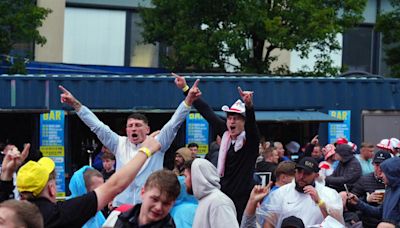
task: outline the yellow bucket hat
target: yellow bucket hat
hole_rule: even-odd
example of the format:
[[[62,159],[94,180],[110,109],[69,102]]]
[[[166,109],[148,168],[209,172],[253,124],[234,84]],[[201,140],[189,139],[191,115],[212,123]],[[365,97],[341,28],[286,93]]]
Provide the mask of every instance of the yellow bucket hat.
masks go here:
[[[17,174],[16,182],[17,186],[19,192],[31,192],[36,198],[40,194],[46,185],[49,178],[49,174],[55,169],[55,164],[53,160],[47,157],[42,157],[38,162],[30,161],[20,168]]]

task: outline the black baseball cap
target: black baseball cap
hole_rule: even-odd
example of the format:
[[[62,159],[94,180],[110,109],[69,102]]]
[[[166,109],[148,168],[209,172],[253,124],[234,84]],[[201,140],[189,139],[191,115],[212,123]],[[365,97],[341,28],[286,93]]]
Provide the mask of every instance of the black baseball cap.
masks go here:
[[[373,163],[379,164],[383,162],[385,160],[391,158],[391,154],[389,152],[381,150],[380,150],[376,152],[375,153],[373,160]]]
[[[304,157],[304,158],[300,160],[298,164],[296,165],[296,169],[299,168],[304,170],[308,172],[312,172],[317,173],[319,172],[319,169],[317,161],[314,158],[310,157]]]
[[[300,218],[293,216],[291,216],[284,219],[283,220],[281,226],[283,228],[303,228],[305,227],[303,222]]]

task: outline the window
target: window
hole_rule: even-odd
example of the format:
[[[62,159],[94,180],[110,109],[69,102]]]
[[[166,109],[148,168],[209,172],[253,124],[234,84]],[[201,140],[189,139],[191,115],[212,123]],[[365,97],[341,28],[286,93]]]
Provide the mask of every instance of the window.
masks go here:
[[[124,66],[125,44],[126,11],[116,10],[94,9],[67,7],[65,13],[64,47],[63,48],[63,59],[64,63],[105,65]]]
[[[376,53],[373,53],[373,40],[374,42],[373,26],[363,26],[357,27],[350,29],[344,33],[343,38],[343,48],[342,65],[350,71],[363,71],[373,73],[372,65],[373,55]]]

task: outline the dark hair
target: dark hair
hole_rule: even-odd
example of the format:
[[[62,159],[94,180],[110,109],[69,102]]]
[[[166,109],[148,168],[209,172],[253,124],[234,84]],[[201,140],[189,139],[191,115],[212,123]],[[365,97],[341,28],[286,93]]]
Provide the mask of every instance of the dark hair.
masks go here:
[[[41,213],[37,206],[36,206],[28,201],[22,200],[8,200],[1,203],[0,204],[0,208],[7,208],[11,210],[15,213],[14,220],[13,218],[12,222],[15,226],[16,227],[39,228],[43,228],[44,226],[43,218]],[[12,218],[8,218],[6,219],[10,219]]]
[[[106,152],[101,156],[102,161],[103,160],[107,159],[114,160],[115,162],[115,157],[112,153]]]
[[[0,142],[0,151],[4,151],[4,150],[6,146],[6,144],[2,142]]]
[[[130,119],[142,120],[144,123],[148,125],[149,122],[147,117],[143,114],[139,113],[134,113],[130,114],[127,118],[127,120]]]
[[[88,170],[87,168],[83,174],[83,177],[85,182],[85,186],[87,190],[90,189],[92,183],[91,182],[92,177],[96,177],[103,178],[103,175],[97,170],[92,168],[88,168]]]
[[[237,116],[243,119],[244,120],[246,120],[246,117],[242,114],[231,112],[227,112],[227,117],[232,116]]]
[[[172,201],[176,200],[180,193],[180,186],[179,182],[175,173],[169,170],[163,169],[165,170],[159,170],[152,173],[148,178],[145,183],[144,188],[147,189],[155,187],[159,189],[162,195],[164,192],[167,199],[167,200]]]
[[[189,143],[187,147],[190,148],[190,147],[194,147],[199,148],[199,145],[197,143],[191,142],[193,143]]]

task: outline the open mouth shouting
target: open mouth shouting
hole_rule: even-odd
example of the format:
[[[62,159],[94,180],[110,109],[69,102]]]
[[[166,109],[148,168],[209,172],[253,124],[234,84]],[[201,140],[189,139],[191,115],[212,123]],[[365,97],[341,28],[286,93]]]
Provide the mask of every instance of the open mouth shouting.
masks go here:
[[[133,140],[138,140],[139,135],[136,133],[132,133],[131,136]]]

